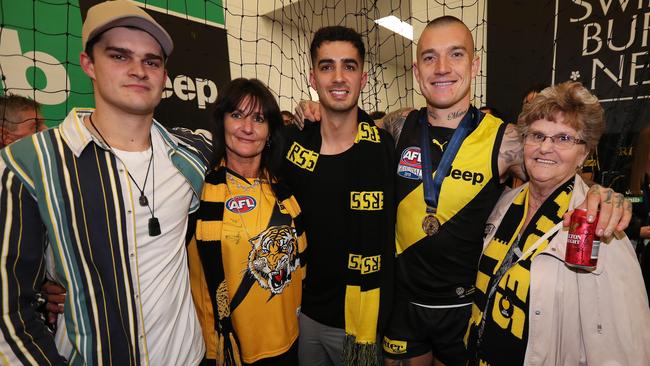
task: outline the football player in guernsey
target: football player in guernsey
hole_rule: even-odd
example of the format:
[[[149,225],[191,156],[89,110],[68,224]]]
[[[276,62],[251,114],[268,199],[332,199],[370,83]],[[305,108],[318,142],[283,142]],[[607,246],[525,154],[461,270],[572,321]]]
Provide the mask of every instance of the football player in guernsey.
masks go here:
[[[489,114],[483,114],[470,104],[471,81],[477,74],[480,64],[470,31],[462,21],[448,15],[430,21],[418,41],[414,75],[427,102],[427,107],[393,118],[384,118],[384,127],[395,137],[398,166],[395,171],[397,216],[396,227],[396,299],[389,324],[383,339],[385,365],[465,365],[467,356],[463,338],[468,325],[478,261],[482,250],[482,239],[486,220],[503,190],[503,182],[509,173],[525,178],[521,165],[522,159],[521,140],[513,127]],[[601,200],[601,219],[597,228],[599,235],[611,236],[614,230],[622,230],[629,220],[629,202],[618,208],[613,207],[612,191],[594,185],[588,198],[589,214],[593,217]]]
[[[385,309],[384,299],[390,299],[390,281],[393,277],[394,243],[393,166],[394,142],[387,132],[377,128],[371,118],[358,107],[358,97],[367,80],[367,75],[364,71],[365,48],[360,35],[354,30],[339,26],[321,28],[315,34],[311,46],[312,69],[310,73],[311,86],[316,90],[322,105],[322,120],[320,124],[311,124],[291,138],[286,156],[286,178],[301,206],[309,246],[306,252],[307,275],[304,284],[300,321],[299,356],[301,365],[378,365],[379,351],[377,344],[378,320]]]

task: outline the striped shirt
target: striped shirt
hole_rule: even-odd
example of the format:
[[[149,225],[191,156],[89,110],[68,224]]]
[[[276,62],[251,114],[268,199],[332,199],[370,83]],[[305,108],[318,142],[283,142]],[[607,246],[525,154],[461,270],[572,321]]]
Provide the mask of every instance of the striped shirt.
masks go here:
[[[58,128],[48,130],[19,141],[0,151],[0,230],[2,237],[0,248],[0,269],[2,317],[0,321],[0,364],[30,364],[34,365],[63,364],[66,358],[70,364],[101,365],[105,364],[126,365],[149,364],[145,344],[141,341],[144,334],[137,279],[138,262],[129,257],[129,248],[135,248],[135,236],[126,207],[132,197],[125,187],[129,179],[120,162],[101,141],[95,138],[83,125],[83,118],[93,112],[89,109],[73,109]],[[153,127],[163,138],[170,161],[189,183],[194,194],[189,212],[196,210],[211,151],[210,143],[205,137],[185,129],[175,129],[171,133],[154,121]],[[60,357],[53,338],[35,312],[35,293],[39,291],[45,272],[46,252],[48,262],[53,263],[55,276],[67,290],[64,315],[67,340],[73,346]],[[159,205],[175,205],[168,200]]]

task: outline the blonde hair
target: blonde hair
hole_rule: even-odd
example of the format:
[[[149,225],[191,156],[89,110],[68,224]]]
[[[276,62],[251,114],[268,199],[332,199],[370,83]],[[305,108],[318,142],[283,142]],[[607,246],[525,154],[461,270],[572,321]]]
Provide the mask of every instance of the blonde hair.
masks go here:
[[[543,119],[554,122],[560,113],[564,117],[563,123],[575,129],[579,134],[578,138],[584,140],[589,151],[595,150],[605,127],[604,120],[604,111],[597,98],[591,93],[579,82],[566,82],[543,89],[530,103],[525,104],[518,118],[517,127],[522,135],[527,133],[530,126],[533,122]]]

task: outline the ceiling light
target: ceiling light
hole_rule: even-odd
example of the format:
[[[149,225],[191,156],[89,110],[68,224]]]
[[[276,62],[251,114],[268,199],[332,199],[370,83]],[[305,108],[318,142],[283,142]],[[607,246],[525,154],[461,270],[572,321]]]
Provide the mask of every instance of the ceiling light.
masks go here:
[[[408,39],[412,41],[413,39],[413,27],[409,24],[392,15],[374,20],[374,22],[383,27],[394,32],[399,34]]]

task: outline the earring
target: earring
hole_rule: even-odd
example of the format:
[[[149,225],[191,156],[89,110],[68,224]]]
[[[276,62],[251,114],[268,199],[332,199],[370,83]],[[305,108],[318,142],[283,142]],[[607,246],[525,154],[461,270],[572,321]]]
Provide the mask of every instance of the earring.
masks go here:
[[[269,147],[271,146],[271,140],[270,138],[266,140],[266,146]]]

